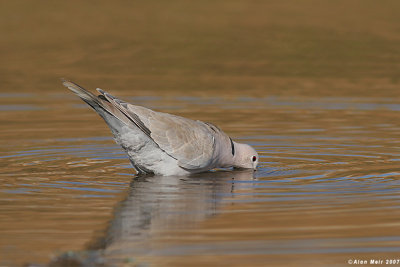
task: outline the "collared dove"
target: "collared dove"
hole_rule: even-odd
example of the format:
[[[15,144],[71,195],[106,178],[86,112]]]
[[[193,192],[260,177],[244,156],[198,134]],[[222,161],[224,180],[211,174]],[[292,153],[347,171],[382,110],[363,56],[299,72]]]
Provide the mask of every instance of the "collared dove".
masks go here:
[[[187,175],[206,171],[216,168],[225,168],[232,167],[237,168],[256,169],[258,162],[258,154],[251,146],[235,142],[218,127],[210,123],[190,119],[166,113],[157,112],[147,108],[127,103],[100,89],[96,90],[101,94],[97,96],[71,81],[63,80],[63,85],[75,93],[85,102],[89,105],[103,118],[110,128],[114,136],[115,141],[126,151],[131,162],[138,173],[152,173],[165,176],[174,175]]]

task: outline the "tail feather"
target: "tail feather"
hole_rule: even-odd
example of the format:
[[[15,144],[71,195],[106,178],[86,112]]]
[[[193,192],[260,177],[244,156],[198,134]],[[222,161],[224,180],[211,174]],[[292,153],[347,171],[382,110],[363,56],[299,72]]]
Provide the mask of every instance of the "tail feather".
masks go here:
[[[107,122],[109,116],[104,116],[104,112],[105,112],[127,125],[132,124],[131,120],[124,114],[107,100],[103,95],[97,96],[75,83],[66,79],[62,79],[63,85],[72,91],[76,94],[85,102],[89,105]]]
[[[99,101],[98,97],[93,94],[77,84],[71,81],[65,80],[67,79],[62,79],[62,81],[63,85],[79,96],[81,99],[94,108],[96,107],[100,107],[102,106],[100,102]]]

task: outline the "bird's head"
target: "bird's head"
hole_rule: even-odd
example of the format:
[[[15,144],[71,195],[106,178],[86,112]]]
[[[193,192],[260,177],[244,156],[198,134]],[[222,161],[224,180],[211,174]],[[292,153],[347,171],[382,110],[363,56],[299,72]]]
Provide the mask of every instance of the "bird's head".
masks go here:
[[[258,164],[259,158],[258,154],[253,147],[250,146],[250,145],[238,143],[234,142],[236,152],[234,156],[234,162],[233,167],[238,168],[252,169],[256,170],[256,168]]]

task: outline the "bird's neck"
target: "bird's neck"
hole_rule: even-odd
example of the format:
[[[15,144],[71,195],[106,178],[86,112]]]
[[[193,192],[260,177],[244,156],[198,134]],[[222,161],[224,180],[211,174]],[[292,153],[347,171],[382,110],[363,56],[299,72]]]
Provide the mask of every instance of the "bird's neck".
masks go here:
[[[243,147],[244,145],[240,143],[233,142],[235,147],[235,155],[234,153],[232,165],[234,166],[238,166],[241,164],[239,164],[243,159],[242,160],[243,151]]]

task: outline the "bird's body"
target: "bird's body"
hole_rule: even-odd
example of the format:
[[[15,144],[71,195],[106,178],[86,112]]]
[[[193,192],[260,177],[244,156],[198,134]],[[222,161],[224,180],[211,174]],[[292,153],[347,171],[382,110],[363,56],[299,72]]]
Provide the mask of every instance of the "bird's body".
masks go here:
[[[160,175],[186,175],[210,170],[216,168],[234,167],[255,169],[258,162],[257,152],[251,146],[234,142],[229,136],[213,124],[155,111],[144,107],[130,104],[120,100],[97,88],[100,95],[96,96],[71,81],[63,81],[64,85],[74,92],[88,104],[103,118],[110,128],[114,136],[115,141],[126,151],[132,164],[139,173],[152,173]]]

